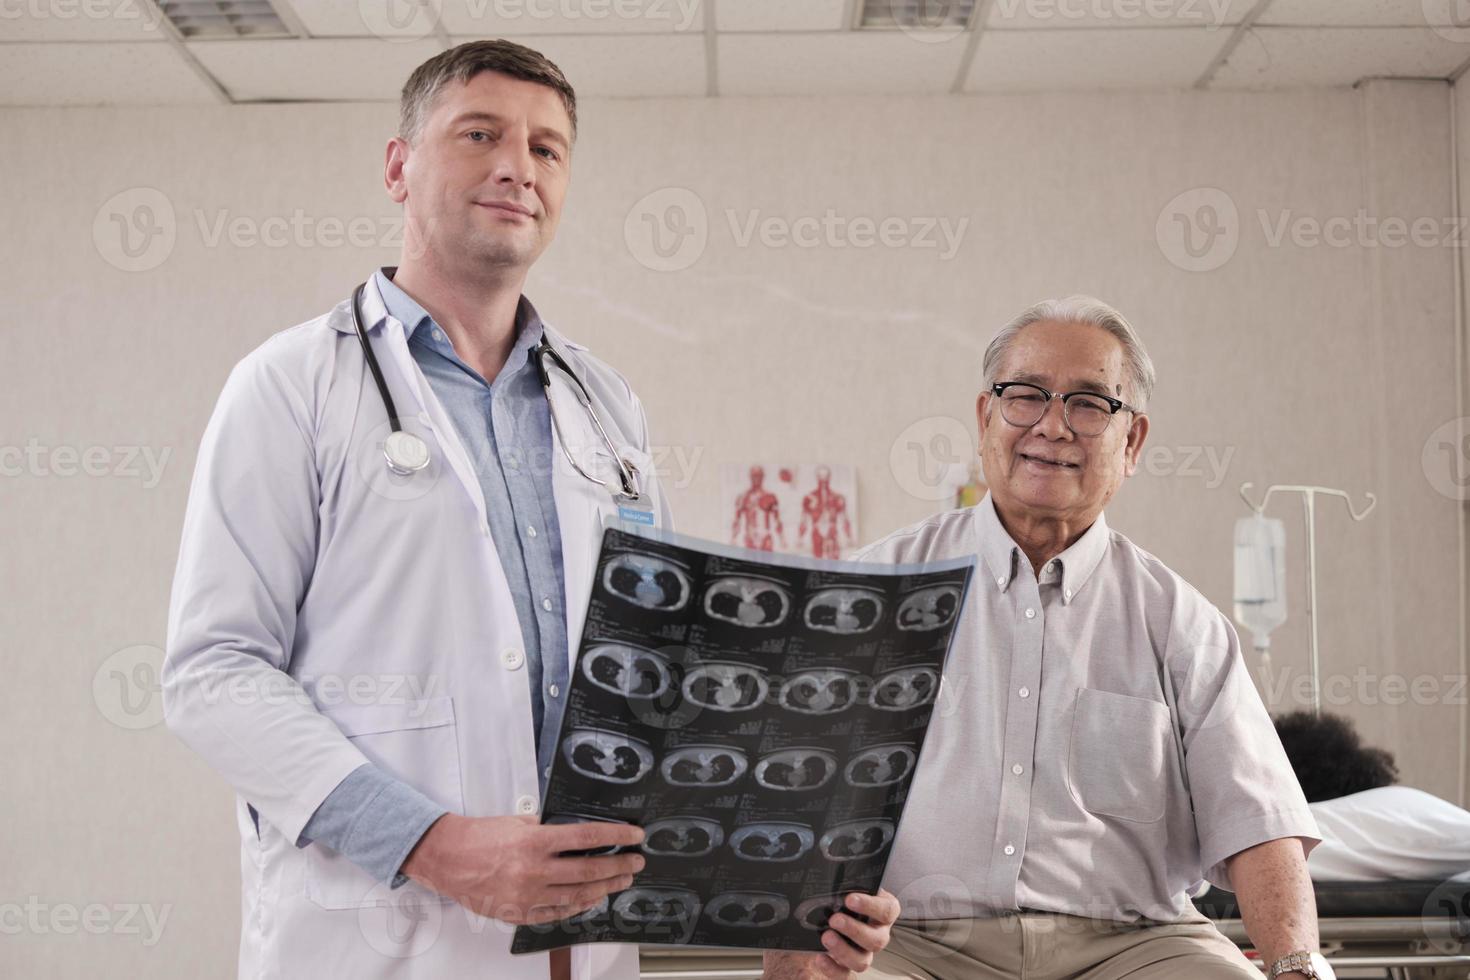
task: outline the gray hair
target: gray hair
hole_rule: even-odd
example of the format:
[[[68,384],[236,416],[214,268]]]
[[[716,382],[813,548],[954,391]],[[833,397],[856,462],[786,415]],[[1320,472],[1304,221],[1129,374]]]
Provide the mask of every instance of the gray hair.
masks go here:
[[[998,373],[1005,355],[1012,341],[1025,327],[1041,322],[1088,324],[1100,327],[1116,338],[1122,344],[1128,378],[1130,404],[1141,410],[1145,409],[1155,383],[1155,372],[1151,359],[1133,327],[1120,312],[1098,299],[1084,295],[1076,295],[1063,299],[1048,299],[1032,305],[1004,326],[995,336],[986,349],[983,362],[984,377],[987,387],[999,381]]]

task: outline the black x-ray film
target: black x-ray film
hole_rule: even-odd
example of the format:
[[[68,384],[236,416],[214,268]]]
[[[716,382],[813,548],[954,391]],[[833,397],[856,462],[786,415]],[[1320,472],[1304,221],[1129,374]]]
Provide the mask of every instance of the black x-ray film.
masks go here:
[[[543,809],[542,822],[620,821],[644,827],[646,867],[628,888],[585,913],[552,924],[517,927],[511,950],[520,954],[588,941],[819,950],[828,918],[850,892],[877,893],[931,716],[939,700],[941,674],[971,575],[971,559],[898,567],[770,555],[639,528],[606,530]]]

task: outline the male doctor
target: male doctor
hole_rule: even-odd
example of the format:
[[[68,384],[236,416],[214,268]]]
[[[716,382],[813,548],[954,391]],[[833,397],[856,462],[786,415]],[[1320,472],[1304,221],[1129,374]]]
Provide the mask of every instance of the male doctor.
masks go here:
[[[271,337],[232,370],[200,445],[173,587],[163,685],[168,725],[236,788],[242,847],[241,977],[349,977],[638,978],[637,946],[600,944],[512,958],[511,926],[573,916],[629,885],[644,863],[638,854],[561,858],[560,853],[640,844],[644,832],[625,825],[540,826],[535,816],[553,755],[605,517],[668,525],[671,515],[652,468],[643,407],[620,375],[542,321],[521,291],[529,269],[554,238],[568,182],[576,125],[575,94],[558,68],[535,51],[504,41],[476,41],[444,52],[417,68],[403,90],[399,135],[386,145],[385,186],[406,217],[401,264],[374,273],[359,299]],[[809,965],[827,977],[867,968],[899,910],[891,894],[848,899],[869,924],[839,913]],[[422,468],[388,468],[389,398],[405,438],[428,455]],[[623,494],[617,456],[631,466],[636,495]],[[591,401],[542,349],[544,343],[565,360]]]

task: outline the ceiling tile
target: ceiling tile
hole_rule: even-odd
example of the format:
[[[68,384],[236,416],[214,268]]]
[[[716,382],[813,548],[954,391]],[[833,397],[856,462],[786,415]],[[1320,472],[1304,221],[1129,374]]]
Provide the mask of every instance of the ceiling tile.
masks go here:
[[[764,95],[899,94],[942,93],[950,90],[963,57],[965,36],[957,36],[941,42],[932,42],[895,30],[833,34],[720,34],[718,40],[719,90],[722,95]]]
[[[272,0],[279,7],[289,7],[311,36],[324,38],[343,37],[381,37],[386,39],[413,40],[429,38],[435,31],[435,18],[431,11],[417,9],[414,5],[393,0]]]
[[[480,37],[538,35],[667,34],[700,35],[704,28],[704,14],[708,0],[428,0],[438,10],[448,34]],[[381,4],[386,0],[363,0]]]
[[[0,50],[0,105],[141,105],[219,103],[219,95],[202,79],[173,45],[148,42],[110,43],[82,43],[54,42],[5,44]]]
[[[1181,88],[1192,86],[1228,39],[1228,32],[1203,28],[1142,28],[1125,30],[1031,31],[986,31],[981,38],[964,87],[965,92],[996,92]]]
[[[1262,25],[1311,26],[1456,26],[1454,16],[1456,0],[1272,0],[1256,23]],[[1463,27],[1466,22],[1463,16],[1459,23]]]
[[[1104,29],[1135,29],[1161,27],[1196,27],[1217,29],[1238,23],[1255,6],[1256,0],[992,0],[986,22],[986,30],[1023,29],[1027,30]]]
[[[715,8],[718,30],[738,32],[828,31],[840,31],[848,28],[846,0],[738,0],[738,2],[726,2]]]
[[[1429,28],[1390,27],[1370,28],[1308,28],[1256,27],[1247,32],[1211,81],[1210,88],[1271,88],[1351,85],[1366,77],[1443,78],[1470,57],[1470,45],[1450,40]]]
[[[550,36],[518,37],[517,41],[541,52],[558,65],[581,97],[618,97],[701,96],[706,93],[705,42],[702,33],[628,36]],[[459,43],[473,38],[453,37],[452,42]]]
[[[237,101],[272,100],[344,100],[397,101],[404,81],[417,65],[443,50],[439,43],[428,41],[387,41],[376,38],[353,39],[227,40],[188,42],[188,48]]]
[[[143,0],[48,0],[42,3],[31,0],[0,0],[0,41],[166,41],[165,31],[153,6]]]
[[[406,39],[428,39],[440,23],[448,35],[472,37],[516,37],[532,35],[699,34],[704,30],[704,10],[709,0],[424,0],[416,7],[401,0],[292,0],[293,9],[312,36],[376,37]]]

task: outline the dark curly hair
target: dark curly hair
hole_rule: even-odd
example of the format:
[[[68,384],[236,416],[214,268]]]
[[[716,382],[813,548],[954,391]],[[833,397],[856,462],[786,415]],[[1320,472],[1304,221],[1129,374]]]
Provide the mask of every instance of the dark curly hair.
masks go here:
[[[1399,776],[1393,755],[1385,750],[1363,746],[1359,735],[1350,721],[1344,717],[1330,714],[1315,715],[1309,711],[1299,711],[1277,716],[1274,720],[1276,730],[1308,802],[1318,802],[1393,784]]]

